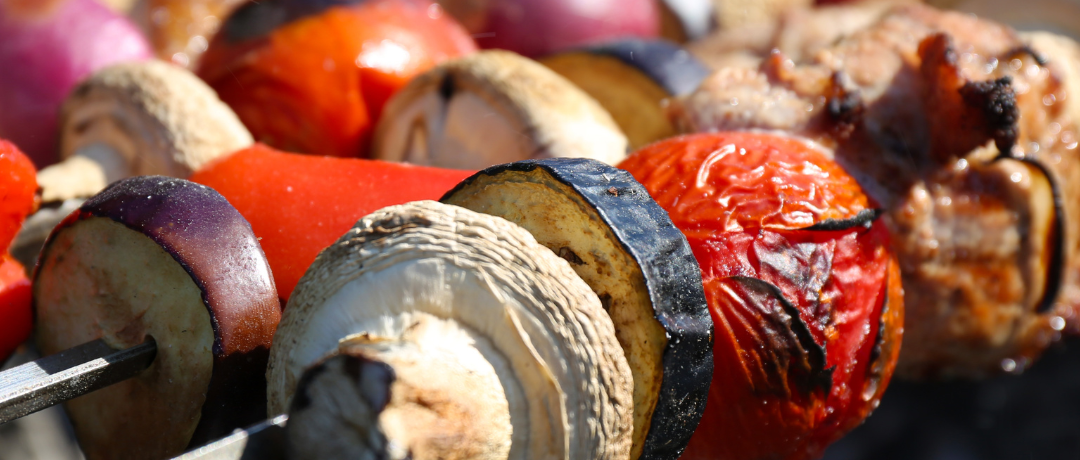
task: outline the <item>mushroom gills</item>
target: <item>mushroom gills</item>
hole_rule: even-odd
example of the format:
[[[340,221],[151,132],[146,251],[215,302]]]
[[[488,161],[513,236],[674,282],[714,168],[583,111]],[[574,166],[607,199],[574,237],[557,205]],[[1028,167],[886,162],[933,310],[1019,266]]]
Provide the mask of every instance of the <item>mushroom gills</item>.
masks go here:
[[[301,373],[317,362],[329,363],[339,355],[385,364],[394,371],[391,396],[375,424],[360,425],[323,420],[306,428],[291,420],[292,439],[322,442],[304,434],[324,422],[357,432],[353,439],[374,441],[355,447],[378,456],[397,458],[391,446],[412,446],[413,458],[444,458],[452,445],[480,458],[626,458],[631,445],[632,377],[610,321],[603,312],[599,299],[572,271],[568,264],[540,245],[522,229],[502,219],[435,202],[415,202],[378,211],[358,221],[357,226],[318,256],[293,293],[272,347],[268,379],[269,411],[275,415],[291,407],[303,413],[298,387],[303,379],[315,386],[333,384],[334,376],[301,378]],[[306,417],[348,419],[357,415],[312,409]],[[314,406],[322,407],[320,390],[309,388],[304,393]],[[354,399],[363,411],[380,405]],[[289,448],[309,452],[302,444]],[[351,382],[364,382],[362,374]]]
[[[676,458],[683,451],[703,412],[712,373],[713,324],[706,305],[700,269],[684,236],[638,182],[624,171],[591,160],[577,159],[548,159],[494,166],[471,176],[445,195],[441,201],[510,220],[528,230],[540,243],[565,260],[596,294],[610,317],[634,377],[634,443],[631,458]]]
[[[492,165],[532,158],[570,157],[587,157],[614,164],[626,156],[627,140],[609,114],[594,100],[567,80],[536,62],[506,51],[486,51],[445,63],[416,78],[389,101],[376,129],[372,152],[373,158],[460,169],[478,169]]]

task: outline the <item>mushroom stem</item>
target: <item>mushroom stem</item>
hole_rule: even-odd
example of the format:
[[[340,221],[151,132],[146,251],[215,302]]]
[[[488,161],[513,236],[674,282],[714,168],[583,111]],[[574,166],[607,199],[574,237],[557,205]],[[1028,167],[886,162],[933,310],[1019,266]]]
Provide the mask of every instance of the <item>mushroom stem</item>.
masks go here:
[[[337,353],[309,369],[301,379],[293,401],[287,433],[290,458],[343,458],[432,459],[455,458],[508,459],[512,431],[511,412],[499,373],[506,371],[505,359],[481,336],[451,320],[442,320],[430,315],[418,315],[400,338],[378,337],[360,334],[344,339]],[[515,386],[510,392],[521,392]]]
[[[94,195],[111,183],[131,175],[126,159],[113,147],[103,143],[95,142],[81,148],[72,156],[61,162],[45,168],[38,173],[37,179],[42,191],[42,202],[61,201],[74,198],[85,198]]]

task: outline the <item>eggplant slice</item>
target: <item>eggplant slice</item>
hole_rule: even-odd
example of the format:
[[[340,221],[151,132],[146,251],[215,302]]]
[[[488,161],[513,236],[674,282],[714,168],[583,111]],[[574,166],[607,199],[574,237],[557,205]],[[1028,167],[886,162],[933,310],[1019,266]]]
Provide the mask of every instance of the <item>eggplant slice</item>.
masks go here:
[[[662,40],[627,39],[557,54],[541,59],[541,63],[572,82],[599,102],[611,115],[628,138],[631,150],[635,150],[649,143],[676,135],[677,131],[668,118],[665,110],[667,98],[689,94],[712,72],[681,46]]]
[[[129,348],[153,337],[158,351],[150,367],[135,377],[72,400],[65,405],[86,458],[160,458],[180,454],[191,445],[200,445],[263,419],[265,403],[265,369],[270,343],[282,312],[267,260],[247,221],[219,193],[199,184],[160,176],[144,176],[122,180],[91,199],[59,224],[46,241],[34,274],[33,287],[37,345],[45,356],[100,338],[115,349]]]
[[[634,376],[634,445],[631,458],[678,458],[702,416],[713,371],[713,323],[705,301],[700,269],[683,234],[672,223],[667,213],[654,202],[645,189],[628,172],[594,161],[582,159],[551,159],[526,161],[487,168],[461,183],[442,198],[443,202],[501,217],[528,229],[539,242],[570,263],[578,275],[596,292],[613,322]]]
[[[299,283],[288,304],[271,352],[268,380],[269,410],[274,415],[291,408],[288,427],[289,451],[300,458],[539,458],[624,459],[631,446],[632,377],[611,325],[597,297],[566,263],[536,242],[524,229],[502,219],[429,200],[385,208],[361,219],[354,228],[320,254]]]
[[[533,158],[574,157],[592,158],[612,165],[626,157],[627,140],[609,114],[594,100],[567,80],[536,62],[507,51],[489,50],[447,62],[416,78],[389,100],[375,131],[372,154],[377,159],[460,169],[480,169],[492,165]]]

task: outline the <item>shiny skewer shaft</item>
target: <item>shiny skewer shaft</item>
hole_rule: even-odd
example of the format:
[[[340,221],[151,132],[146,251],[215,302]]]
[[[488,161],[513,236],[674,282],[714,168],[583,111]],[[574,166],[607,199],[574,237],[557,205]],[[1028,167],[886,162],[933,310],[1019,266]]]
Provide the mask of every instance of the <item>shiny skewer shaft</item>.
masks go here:
[[[124,350],[115,350],[99,339],[13,368],[0,373],[0,424],[16,419],[132,377],[144,370],[153,362],[157,350],[154,340],[149,338],[141,344]]]

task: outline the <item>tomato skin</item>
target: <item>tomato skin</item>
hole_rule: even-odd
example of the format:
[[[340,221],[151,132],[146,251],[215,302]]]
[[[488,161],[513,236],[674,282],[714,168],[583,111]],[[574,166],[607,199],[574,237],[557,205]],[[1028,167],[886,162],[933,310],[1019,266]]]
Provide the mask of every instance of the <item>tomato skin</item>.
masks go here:
[[[873,218],[856,225],[822,226],[830,222],[859,223],[859,216],[873,215],[874,204],[827,154],[799,140],[755,133],[715,133],[686,136],[662,141],[640,150],[620,165],[641,181],[686,236],[702,269],[706,295],[716,327],[714,354],[715,371],[705,414],[684,455],[683,459],[804,459],[820,457],[828,445],[859,424],[878,403],[894,369],[899,349],[903,304],[898,265],[888,248],[889,238],[883,222]]]
[[[23,266],[8,254],[3,254],[0,258],[0,365],[4,362],[18,346],[29,338],[32,328],[31,291],[31,282],[27,277]]]
[[[37,187],[35,167],[28,157],[21,152],[15,145],[7,141],[0,139],[0,252],[6,252],[26,217],[36,209],[36,193]]]
[[[237,114],[257,140],[280,149],[305,153],[347,157],[365,157],[372,131],[387,100],[415,76],[446,60],[474,52],[476,45],[466,31],[437,6],[425,0],[371,0],[331,8],[286,23],[266,34],[235,41],[229,39],[236,14],[228,20],[203,56],[197,72]],[[289,14],[289,1],[278,1],[282,14]]]
[[[320,251],[337,240],[362,217],[383,207],[418,200],[438,200],[441,196],[475,171],[453,170],[371,160],[311,156],[276,151],[260,143],[209,164],[188,179],[218,190],[251,223],[253,231],[259,238],[272,270],[279,295],[287,300],[301,277]]]

